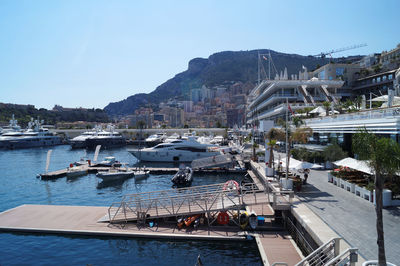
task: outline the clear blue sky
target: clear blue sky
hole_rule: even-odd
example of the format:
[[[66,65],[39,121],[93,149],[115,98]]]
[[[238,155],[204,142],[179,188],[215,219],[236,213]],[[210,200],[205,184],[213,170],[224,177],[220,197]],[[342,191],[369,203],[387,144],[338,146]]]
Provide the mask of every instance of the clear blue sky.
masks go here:
[[[102,108],[110,102],[118,101],[136,93],[153,91],[156,87],[180,72],[185,71],[189,60],[196,57],[207,57],[213,53],[228,50],[248,50],[269,48],[277,51],[307,55],[367,42],[367,47],[335,55],[368,54],[394,48],[400,41],[400,22],[399,18],[400,0],[376,1],[369,0],[301,1],[217,1],[213,0],[191,1],[112,1],[58,0],[40,1],[0,0],[0,102],[33,104],[37,107],[52,108],[56,103],[65,107],[93,107]]]

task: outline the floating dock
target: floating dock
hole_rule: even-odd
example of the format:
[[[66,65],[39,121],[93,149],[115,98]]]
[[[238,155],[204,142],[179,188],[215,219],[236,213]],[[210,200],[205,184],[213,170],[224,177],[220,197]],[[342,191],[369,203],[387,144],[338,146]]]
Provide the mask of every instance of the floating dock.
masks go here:
[[[67,167],[62,169],[45,173],[39,175],[43,180],[47,180],[60,178],[66,176],[68,168]],[[225,169],[199,169],[194,171],[194,173],[202,174],[209,173],[207,174],[214,173],[245,173],[245,170]],[[150,170],[150,174],[174,174],[178,172],[179,168],[166,168],[150,167],[146,167],[146,170]],[[100,171],[106,171],[111,167],[97,166],[96,165],[90,166],[86,165],[82,165],[81,168],[86,170],[90,173],[96,173]],[[128,167],[128,170],[134,170],[139,169],[136,167]],[[120,169],[125,169],[124,167]]]

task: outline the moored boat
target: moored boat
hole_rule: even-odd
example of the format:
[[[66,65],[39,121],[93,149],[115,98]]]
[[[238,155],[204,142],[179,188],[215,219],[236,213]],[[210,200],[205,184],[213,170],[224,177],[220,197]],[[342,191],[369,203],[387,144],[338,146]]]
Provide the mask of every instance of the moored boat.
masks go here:
[[[113,166],[107,171],[100,171],[95,175],[98,177],[103,179],[103,181],[116,180],[127,178],[134,176],[134,171],[130,170],[126,167],[122,168],[118,168],[114,166]]]
[[[77,177],[82,176],[87,174],[88,172],[87,168],[82,166],[74,166],[72,163],[68,169],[67,168],[66,176],[69,177]]]
[[[196,159],[215,156],[220,154],[219,150],[217,150],[215,146],[212,145],[202,144],[196,141],[193,136],[186,139],[180,139],[173,141],[170,143],[162,143],[150,148],[127,150],[138,159],[141,161],[160,162],[191,162]]]
[[[193,180],[193,170],[189,167],[185,167],[187,168],[182,168],[175,174],[171,180],[175,185],[180,186],[190,185]]]

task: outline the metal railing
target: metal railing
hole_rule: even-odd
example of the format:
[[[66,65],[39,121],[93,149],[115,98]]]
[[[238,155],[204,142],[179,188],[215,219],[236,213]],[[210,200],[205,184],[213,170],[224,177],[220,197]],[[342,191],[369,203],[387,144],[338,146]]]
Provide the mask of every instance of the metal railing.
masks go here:
[[[315,250],[314,249],[311,245],[306,239],[305,237],[300,231],[293,223],[291,219],[288,216],[285,220],[285,226],[288,231],[297,245],[303,253],[307,255],[313,252]]]
[[[333,265],[346,266],[344,265],[354,266],[357,261],[358,261],[358,249],[356,248],[349,248],[331,260],[326,263],[325,265],[330,266],[328,265]]]
[[[311,265],[309,266],[320,265],[325,265],[333,259],[338,256],[339,252],[339,248],[340,238],[333,238],[327,242],[319,247],[298,263],[297,262],[296,266]]]
[[[213,211],[229,210],[233,209],[238,211],[246,205],[260,203],[260,199],[257,199],[257,193],[264,191],[252,183],[244,185],[241,187],[236,187],[234,183],[223,183],[210,185],[150,192],[138,193],[124,196],[121,202],[111,204],[108,210],[109,222],[126,222],[130,220],[139,220],[145,218],[150,215],[152,218],[156,218],[206,213]],[[244,202],[245,197],[249,198],[248,202]],[[252,197],[247,196],[252,194]]]

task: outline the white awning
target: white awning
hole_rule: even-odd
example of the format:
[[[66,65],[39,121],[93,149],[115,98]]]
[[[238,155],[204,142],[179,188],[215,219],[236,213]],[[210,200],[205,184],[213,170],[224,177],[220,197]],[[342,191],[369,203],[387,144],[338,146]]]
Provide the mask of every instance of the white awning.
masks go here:
[[[369,174],[373,175],[373,171],[370,167],[367,162],[359,160],[349,157],[348,157],[341,160],[337,161],[334,162],[335,165],[340,166],[348,167],[355,170]]]
[[[320,166],[320,165],[307,162],[300,161],[293,158],[290,158],[289,165],[289,169],[297,170],[302,169],[314,169],[323,168],[323,166]],[[287,167],[286,166],[286,158],[282,158],[280,161],[283,168]],[[275,160],[275,163],[279,163],[279,160]]]

